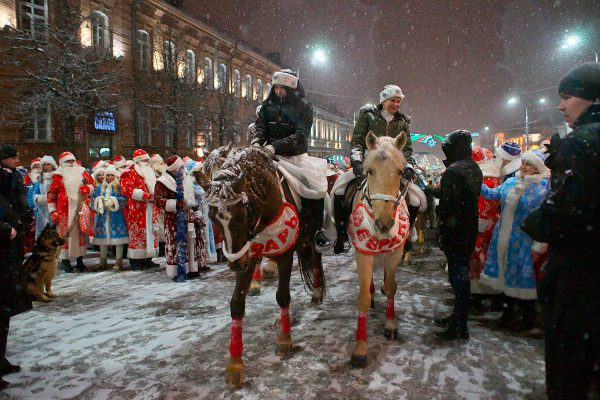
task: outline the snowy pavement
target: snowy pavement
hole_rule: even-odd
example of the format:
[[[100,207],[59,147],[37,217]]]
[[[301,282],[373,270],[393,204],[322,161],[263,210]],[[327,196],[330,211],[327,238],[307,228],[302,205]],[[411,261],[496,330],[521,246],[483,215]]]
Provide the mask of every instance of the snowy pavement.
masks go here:
[[[296,270],[293,274],[290,312],[294,352],[284,359],[274,355],[279,309],[275,300],[276,280],[264,281],[261,296],[248,298],[244,328],[245,384],[234,391],[224,386],[224,369],[227,361],[230,329],[229,301],[233,288],[233,275],[224,264],[213,265],[207,280],[172,283],[159,268],[143,272],[60,274],[54,284],[58,297],[51,304],[34,303],[34,310],[11,319],[8,359],[22,366],[23,372],[3,377],[12,384],[0,394],[2,399],[337,399],[544,399],[543,342],[492,330],[485,321],[499,316],[492,314],[470,320],[471,340],[462,343],[440,344],[433,339],[432,319],[449,311],[443,300],[449,298],[443,256],[438,250],[423,258],[416,258],[412,266],[404,266],[399,270],[396,303],[399,339],[390,342],[383,337],[385,298],[376,290],[376,308],[368,313],[368,365],[363,371],[350,368],[349,361],[355,339],[357,282],[352,255],[324,256],[329,293],[322,305],[312,305]],[[376,271],[376,288],[381,286],[382,269]]]

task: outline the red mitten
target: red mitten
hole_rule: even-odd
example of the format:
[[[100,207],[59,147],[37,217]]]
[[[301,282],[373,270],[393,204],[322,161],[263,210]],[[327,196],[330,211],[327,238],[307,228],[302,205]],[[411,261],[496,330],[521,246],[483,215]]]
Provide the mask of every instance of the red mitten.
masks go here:
[[[148,192],[144,192],[143,195],[143,199],[146,200],[150,200],[152,198],[152,194],[151,194]]]

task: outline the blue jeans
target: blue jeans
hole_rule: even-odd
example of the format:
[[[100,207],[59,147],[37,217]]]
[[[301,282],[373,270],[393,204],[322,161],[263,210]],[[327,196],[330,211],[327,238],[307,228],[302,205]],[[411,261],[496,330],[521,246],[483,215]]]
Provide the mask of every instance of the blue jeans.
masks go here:
[[[466,326],[468,315],[468,311],[470,294],[469,263],[470,254],[460,254],[449,252],[445,252],[448,263],[448,269],[449,283],[451,284],[455,298],[455,303],[453,313],[460,325]]]

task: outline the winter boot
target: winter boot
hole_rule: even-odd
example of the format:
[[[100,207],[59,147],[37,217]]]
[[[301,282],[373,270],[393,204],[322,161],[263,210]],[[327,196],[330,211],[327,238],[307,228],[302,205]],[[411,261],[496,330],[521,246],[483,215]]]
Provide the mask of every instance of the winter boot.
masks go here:
[[[1,378],[0,379],[0,391],[6,388],[7,386],[8,388],[9,382],[6,381]]]
[[[67,273],[72,273],[73,271],[73,269],[71,265],[70,260],[66,259],[62,259],[64,260],[61,260],[61,269]]]
[[[444,318],[434,319],[434,325],[438,327],[446,328],[457,318],[452,314],[449,316]]]
[[[76,268],[77,272],[78,272],[82,273],[86,271],[86,266],[83,262],[83,258],[82,256],[77,258]]]
[[[148,269],[152,268],[156,268],[160,267],[160,264],[156,263],[152,261],[152,258],[147,258],[144,263],[144,267]]]
[[[10,374],[20,372],[22,368],[18,365],[14,365],[9,362],[5,357],[0,368],[0,375],[2,376]]]
[[[458,319],[454,319],[449,322],[446,330],[442,332],[436,332],[435,335],[438,339],[442,341],[463,340],[469,339],[469,332],[466,325],[466,321],[459,321]]]
[[[348,216],[344,204],[344,195],[334,195],[334,202],[333,209],[336,231],[337,235],[337,239],[334,245],[334,253],[337,254],[348,252],[350,248],[345,246],[348,241],[347,228],[347,220]]]
[[[159,252],[158,256],[160,257],[164,257],[166,255],[165,248],[165,242],[159,242]]]
[[[130,257],[129,261],[130,267],[132,271],[138,271],[142,269],[142,265],[145,260],[141,259],[131,259]]]
[[[332,246],[331,240],[326,236],[326,232],[322,227],[323,218],[324,214],[324,199],[313,200],[309,200],[303,199],[303,202],[314,210],[313,218],[315,218],[316,232],[314,238],[314,242],[316,251],[320,253],[326,252],[330,250]]]
[[[113,267],[112,266],[113,271],[121,271],[123,268],[123,263],[122,259],[117,258],[115,263]]]
[[[328,252],[331,248],[332,244],[330,240],[326,235],[325,230],[322,228],[315,233],[314,241],[315,241],[316,250],[320,253]]]
[[[101,257],[100,259],[100,263],[98,264],[94,270],[97,271],[103,271],[107,269],[108,269],[108,261],[106,257]]]

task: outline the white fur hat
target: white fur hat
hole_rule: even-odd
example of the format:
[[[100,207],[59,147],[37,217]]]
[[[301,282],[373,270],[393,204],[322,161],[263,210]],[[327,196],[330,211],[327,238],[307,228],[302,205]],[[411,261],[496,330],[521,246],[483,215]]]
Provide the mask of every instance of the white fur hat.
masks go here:
[[[158,154],[152,154],[148,161],[151,166],[153,166],[158,163],[164,161],[162,157]]]
[[[117,178],[119,178],[121,174],[120,171],[117,170],[114,165],[110,164],[104,169],[105,178],[107,174],[108,175],[112,174],[113,175]]]
[[[56,170],[58,167],[58,166],[55,160],[52,156],[48,155],[44,155],[41,159],[40,162],[42,166],[45,164],[51,164]]]
[[[298,86],[298,78],[292,70],[288,69],[286,69],[275,72],[272,77],[272,86],[279,85],[284,86],[295,90]]]
[[[530,150],[525,152],[521,157],[521,162],[527,162],[532,165],[535,166],[538,171],[538,173],[542,174],[547,173],[548,169],[544,163],[544,157],[540,150],[536,149],[537,150]]]
[[[386,85],[380,94],[380,104],[389,99],[396,97],[401,99],[399,100],[403,100],[405,96],[404,96],[400,87],[396,85]]]

